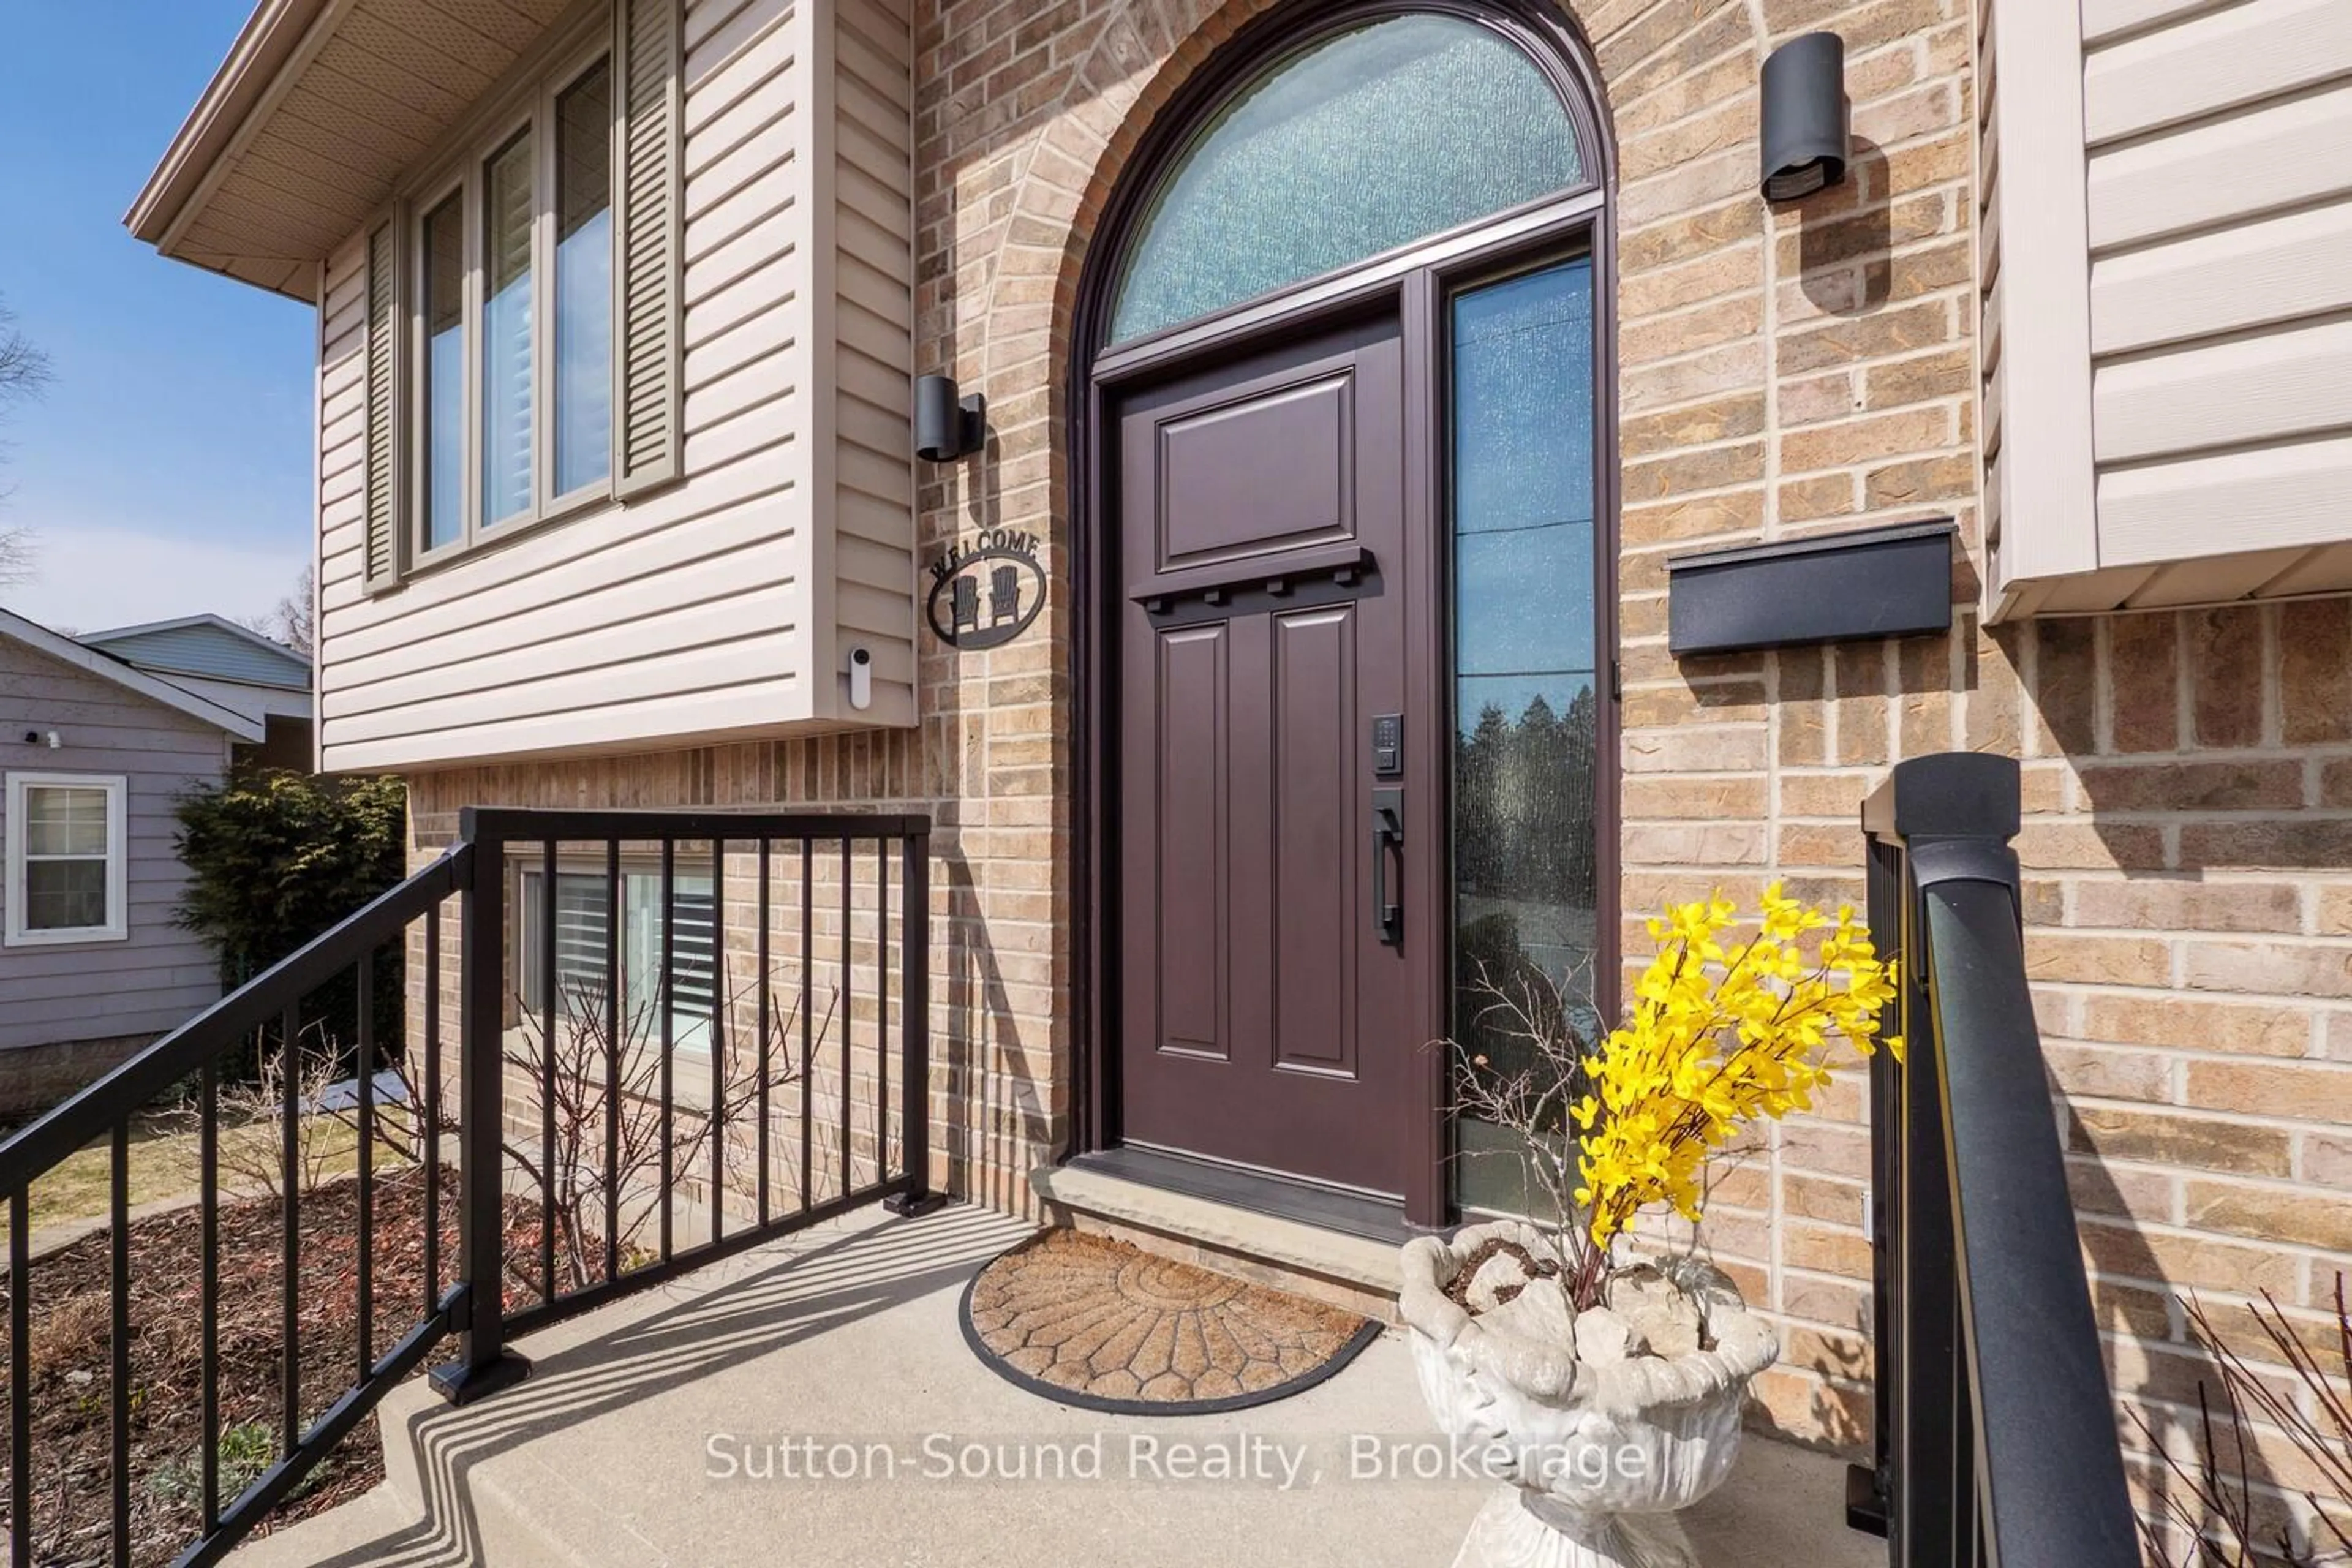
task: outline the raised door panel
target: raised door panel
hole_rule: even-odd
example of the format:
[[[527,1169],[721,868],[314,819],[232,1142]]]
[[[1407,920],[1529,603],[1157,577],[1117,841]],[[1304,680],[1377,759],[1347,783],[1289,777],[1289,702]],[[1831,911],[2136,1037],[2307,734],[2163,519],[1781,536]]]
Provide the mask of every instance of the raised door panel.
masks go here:
[[[1284,548],[1345,542],[1352,535],[1353,369],[1350,365],[1271,388],[1251,387],[1231,398],[1158,426],[1158,569],[1166,570]]]
[[[1349,603],[1279,616],[1273,619],[1272,799],[1274,822],[1271,899],[1275,959],[1274,1060],[1278,1068],[1355,1076],[1357,1044],[1357,957],[1363,904],[1356,873],[1360,858],[1349,829],[1357,784],[1356,605]]]
[[[1159,1003],[1155,1048],[1220,1058],[1230,1055],[1224,932],[1227,924],[1228,802],[1227,692],[1230,638],[1227,626],[1218,623],[1175,631],[1158,638],[1155,861],[1158,887],[1154,943]]]

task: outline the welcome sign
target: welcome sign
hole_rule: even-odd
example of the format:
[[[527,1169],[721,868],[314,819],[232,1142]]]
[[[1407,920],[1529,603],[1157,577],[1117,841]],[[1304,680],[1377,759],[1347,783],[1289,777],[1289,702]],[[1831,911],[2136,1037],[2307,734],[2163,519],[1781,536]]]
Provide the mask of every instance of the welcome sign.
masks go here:
[[[959,650],[979,651],[1004,645],[1028,627],[1043,609],[1047,582],[1038,557],[1038,538],[1028,531],[992,529],[950,545],[930,565],[931,584],[926,617],[938,638]]]

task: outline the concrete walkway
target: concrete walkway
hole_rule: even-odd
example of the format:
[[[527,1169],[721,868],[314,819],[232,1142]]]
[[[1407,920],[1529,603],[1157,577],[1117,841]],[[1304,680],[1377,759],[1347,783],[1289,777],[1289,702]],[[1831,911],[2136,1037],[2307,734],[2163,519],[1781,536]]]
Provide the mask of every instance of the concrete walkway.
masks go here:
[[[1110,1418],[1049,1404],[1016,1389],[980,1365],[963,1344],[956,1321],[961,1289],[977,1266],[1025,1234],[1025,1226],[978,1210],[953,1209],[911,1223],[875,1215],[807,1232],[536,1336],[523,1346],[537,1364],[528,1384],[472,1408],[450,1411],[414,1384],[385,1405],[389,1479],[365,1500],[247,1545],[230,1560],[240,1567],[383,1564],[395,1568],[862,1568],[1264,1564],[1283,1568],[1444,1568],[1487,1489],[1475,1479],[1413,1479],[1431,1434],[1402,1342],[1389,1336],[1334,1379],[1295,1398],[1227,1416]],[[1732,1483],[1688,1522],[1708,1568],[1859,1568],[1885,1563],[1884,1547],[1843,1527],[1841,1466],[1812,1454],[1750,1439]],[[1368,1453],[1406,1474],[1362,1479]]]

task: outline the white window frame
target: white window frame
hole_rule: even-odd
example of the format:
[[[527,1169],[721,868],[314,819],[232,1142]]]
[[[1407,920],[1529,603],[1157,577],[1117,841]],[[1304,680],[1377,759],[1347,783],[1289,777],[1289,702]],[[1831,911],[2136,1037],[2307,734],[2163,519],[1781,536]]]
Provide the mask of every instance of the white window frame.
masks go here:
[[[5,947],[83,945],[128,940],[127,776],[118,774],[10,772],[5,780]],[[26,793],[37,788],[102,789],[107,792],[107,922],[101,926],[36,931],[26,926]]]
[[[409,477],[408,552],[415,568],[429,567],[614,501],[622,432],[617,391],[621,264],[619,225],[613,225],[613,395],[606,476],[561,495],[552,493],[556,210],[556,104],[565,92],[602,64],[612,81],[607,160],[615,209],[622,174],[624,113],[617,52],[609,25],[559,60],[410,192],[399,227],[399,256],[409,283],[403,335],[406,359],[415,369],[406,388],[408,451],[400,455]],[[532,388],[531,502],[526,509],[491,524],[483,519],[481,416],[485,390],[483,330],[487,296],[485,170],[489,160],[526,131],[531,138],[532,200],[530,286]],[[463,253],[461,325],[464,361],[460,493],[462,522],[455,539],[436,546],[430,543],[427,401],[429,380],[425,219],[455,192],[459,197]]]

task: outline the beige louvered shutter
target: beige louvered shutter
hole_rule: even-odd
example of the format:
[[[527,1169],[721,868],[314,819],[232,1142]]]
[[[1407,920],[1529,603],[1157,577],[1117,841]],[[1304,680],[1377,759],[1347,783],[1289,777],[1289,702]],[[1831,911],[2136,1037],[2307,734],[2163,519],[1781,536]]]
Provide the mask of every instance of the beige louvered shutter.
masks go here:
[[[365,538],[364,588],[373,594],[398,583],[404,564],[401,463],[399,459],[399,352],[402,324],[396,222],[387,221],[373,230],[368,237],[365,282],[367,303],[365,404]]]
[[[682,109],[679,0],[622,0],[616,19],[623,111],[617,219],[615,490],[624,497],[671,480],[680,473],[682,357]]]

